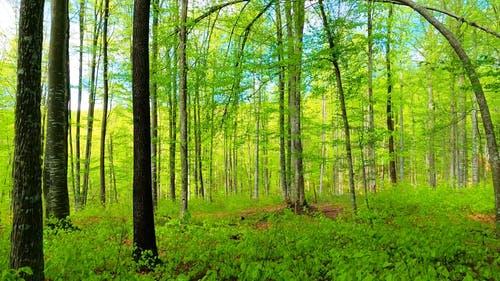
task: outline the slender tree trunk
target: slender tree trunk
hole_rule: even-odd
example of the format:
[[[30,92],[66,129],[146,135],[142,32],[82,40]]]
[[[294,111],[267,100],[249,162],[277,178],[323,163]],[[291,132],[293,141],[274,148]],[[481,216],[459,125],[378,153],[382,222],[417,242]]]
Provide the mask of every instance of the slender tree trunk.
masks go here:
[[[260,136],[260,116],[261,112],[260,111],[261,103],[260,90],[254,91],[255,121],[255,159],[254,182],[254,191],[253,198],[257,201],[259,198],[259,185],[260,163]],[[256,89],[255,80],[254,82],[254,90]]]
[[[450,133],[448,145],[449,149],[449,157],[450,155],[449,164],[449,179],[451,187],[456,187],[457,181],[457,147],[456,143],[457,127],[456,120],[457,122],[456,107],[456,92],[455,86],[456,80],[456,76],[453,69],[454,68],[452,65],[452,71],[450,79],[451,83],[450,92],[450,118],[451,122],[450,127]]]
[[[395,155],[394,134],[394,124],[392,106],[392,78],[391,45],[392,28],[393,12],[393,6],[389,6],[388,17],[387,37],[386,46],[386,59],[387,81],[387,102],[386,107],[387,121],[387,125],[389,136],[388,146],[389,158],[389,169],[390,177],[392,184],[396,184],[397,180]]]
[[[169,157],[170,189],[170,197],[172,201],[176,201],[176,150],[177,128],[177,89],[177,71],[178,51],[174,49],[174,57],[172,65],[172,89],[169,96],[169,119],[169,138],[170,142],[169,149]]]
[[[188,0],[182,0],[179,39],[179,70],[180,74],[179,91],[180,138],[181,156],[181,177],[182,181],[181,188],[181,207],[180,209],[181,217],[183,217],[187,211],[188,205],[188,178],[189,174],[188,167],[188,142],[187,105],[187,72],[186,51],[187,35],[186,28],[187,12]]]
[[[134,168],[133,191],[133,213],[134,235],[134,251],[133,255],[136,262],[146,259],[147,263],[140,269],[148,270],[157,263],[158,254],[155,235],[154,215],[152,199],[151,182],[151,152],[149,90],[149,48],[148,44],[149,34],[149,26],[150,4],[150,0],[134,0],[133,32],[132,68],[133,76],[133,102],[134,136]]]
[[[19,276],[28,281],[44,281],[43,232],[42,185],[41,153],[42,149],[41,134],[41,114],[40,107],[42,91],[41,86],[41,67],[43,32],[43,21],[44,1],[36,0],[22,0],[20,8],[17,66],[17,83],[15,113],[15,139],[12,201],[13,199],[13,209],[11,240],[10,263],[10,269],[19,269],[23,267],[30,267],[33,272],[32,276],[24,273]]]
[[[326,157],[326,128],[325,130],[326,122],[326,95],[325,90],[322,95],[322,125],[321,146],[321,155],[320,174],[319,193],[320,197],[323,194],[324,176]]]
[[[472,106],[471,120],[472,126],[471,134],[472,152],[471,166],[472,172],[472,185],[476,187],[479,183],[480,178],[479,175],[479,152],[480,144],[478,136],[479,129],[478,122],[477,103],[474,97],[473,99]]]
[[[281,13],[280,1],[276,1],[275,7],[276,15],[277,37],[278,58],[279,68],[278,82],[279,100],[279,151],[280,173],[280,184],[284,201],[288,204],[290,204],[290,197],[288,179],[288,172],[286,162],[286,151],[285,142],[286,138],[285,123],[285,75],[286,69],[284,59],[283,35]]]
[[[351,202],[354,212],[357,212],[356,191],[355,193],[354,174],[353,161],[352,157],[350,135],[350,129],[347,114],[345,99],[341,77],[341,74],[338,62],[338,55],[335,50],[335,45],[326,14],[322,0],[319,0],[319,4],[324,27],[327,37],[332,58],[332,62],[335,74],[337,87],[341,109],[344,128],[345,139],[346,147],[346,155],[348,164],[349,174],[349,182],[351,198]]]
[[[399,146],[399,158],[398,156],[399,164],[399,169],[400,179],[401,181],[405,181],[405,158],[403,154],[405,147],[404,121],[404,103],[403,86],[404,88],[403,79],[403,72],[401,72],[400,75],[400,91],[399,118],[399,129],[400,133]]]
[[[94,112],[96,91],[97,65],[97,58],[99,33],[99,29],[100,23],[98,23],[98,19],[100,22],[100,10],[101,5],[97,6],[97,0],[95,1],[94,24],[92,45],[91,72],[90,83],[89,104],[87,116],[87,134],[85,154],[84,172],[83,179],[82,192],[81,197],[82,195],[81,205],[85,206],[87,202],[87,198],[89,186],[90,162],[92,143],[93,126],[94,118]]]
[[[51,36],[49,50],[49,57],[48,82],[49,86],[47,120],[47,131],[45,147],[45,154],[43,178],[46,212],[46,218],[53,217],[60,220],[66,219],[70,211],[69,203],[67,175],[68,169],[68,98],[69,100],[68,85],[69,81],[68,72],[67,52],[68,48],[68,34],[67,32],[69,23],[68,12],[68,0],[53,0],[51,11],[52,18],[51,25]]]
[[[106,200],[106,183],[105,160],[106,132],[107,128],[108,108],[109,92],[108,61],[108,30],[109,8],[109,0],[104,0],[104,13],[103,36],[103,92],[103,104],[102,121],[101,128],[100,151],[100,203],[105,206]]]
[[[86,0],[80,0],[79,5],[79,53],[78,92],[78,97],[76,119],[75,146],[75,175],[76,173],[75,182],[75,209],[78,210],[80,209],[81,196],[81,169],[80,171],[81,163],[81,146],[80,141],[81,137],[80,133],[81,125],[81,105],[82,101],[83,79],[83,47],[84,43],[85,21],[85,14]]]
[[[115,203],[118,203],[118,195],[116,185],[116,176],[114,166],[113,151],[113,143],[112,136],[110,136],[108,146],[108,155],[110,180],[110,185],[113,189],[113,199]]]
[[[467,96],[462,89],[463,87],[464,79],[463,74],[460,74],[458,78],[459,108],[458,136],[458,187],[467,187],[468,183],[468,155],[467,132]]]
[[[367,0],[368,4],[368,13],[367,17],[368,23],[367,29],[368,35],[368,74],[367,72],[368,78],[368,132],[369,136],[368,145],[368,180],[369,188],[371,192],[375,192],[376,188],[376,181],[375,158],[375,140],[374,111],[373,104],[374,106],[373,95],[373,28],[373,0]]]
[[[500,160],[495,132],[490,113],[487,101],[484,94],[479,78],[472,63],[462,47],[460,43],[450,31],[424,8],[409,0],[397,0],[409,6],[420,14],[440,32],[447,40],[455,51],[462,62],[463,66],[472,86],[481,114],[487,142],[487,146],[490,157],[489,159],[492,173],[492,179],[494,188],[496,221],[497,228],[500,232]]]
[[[158,102],[157,98],[158,86],[158,66],[157,68],[158,60],[158,36],[159,14],[160,5],[159,0],[153,0],[152,3],[153,20],[152,27],[152,57],[151,70],[152,74],[151,93],[151,140],[152,138],[151,147],[151,155],[152,183],[153,205],[156,211],[158,200],[158,195],[159,161],[159,156],[158,149],[159,145],[158,128]]]
[[[435,141],[434,137],[435,131],[435,115],[434,96],[433,85],[430,70],[427,70],[427,106],[428,114],[427,127],[427,131],[429,134],[427,142],[426,163],[427,161],[427,179],[429,185],[433,188],[435,188],[437,183],[436,180],[435,153],[434,149],[435,145]]]

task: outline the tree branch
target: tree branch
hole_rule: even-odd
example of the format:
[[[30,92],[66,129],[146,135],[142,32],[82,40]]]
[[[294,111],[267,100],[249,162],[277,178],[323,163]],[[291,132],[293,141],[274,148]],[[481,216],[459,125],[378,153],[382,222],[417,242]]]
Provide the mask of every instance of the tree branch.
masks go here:
[[[461,16],[455,14],[451,12],[433,7],[425,6],[422,7],[425,8],[425,9],[443,14],[453,18],[459,21],[481,30],[485,32],[498,38],[500,38],[500,33],[497,32],[481,25],[475,22],[469,20]],[[399,0],[374,0],[374,2],[387,3],[405,6],[409,6],[409,5]]]

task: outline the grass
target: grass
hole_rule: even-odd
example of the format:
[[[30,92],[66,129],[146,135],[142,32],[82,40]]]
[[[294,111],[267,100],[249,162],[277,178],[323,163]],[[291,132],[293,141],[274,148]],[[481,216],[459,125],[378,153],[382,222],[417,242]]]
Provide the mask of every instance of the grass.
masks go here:
[[[277,197],[266,198],[256,202],[246,197],[215,198],[213,203],[195,199],[191,201],[191,215],[187,223],[178,220],[178,203],[161,201],[156,219],[156,234],[160,256],[163,263],[150,273],[136,273],[137,266],[132,262],[132,225],[130,204],[112,205],[105,210],[98,206],[91,206],[70,218],[82,231],[64,232],[44,231],[46,278],[50,280],[304,280],[500,280],[500,242],[494,234],[492,187],[469,189],[451,189],[401,188],[385,191],[370,197],[371,211],[363,205],[356,217],[349,211],[348,197],[323,198],[317,206],[334,206],[345,211],[335,218],[326,217],[319,211],[304,215],[295,215],[290,210],[277,207],[281,200]],[[4,225],[0,229],[0,256],[8,257],[10,228]],[[0,271],[4,279],[9,279],[8,259],[0,259]]]

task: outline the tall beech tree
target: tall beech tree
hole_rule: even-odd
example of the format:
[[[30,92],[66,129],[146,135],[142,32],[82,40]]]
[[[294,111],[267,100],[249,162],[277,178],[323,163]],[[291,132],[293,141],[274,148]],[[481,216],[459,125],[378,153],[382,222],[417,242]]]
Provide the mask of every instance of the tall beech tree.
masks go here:
[[[44,273],[43,240],[42,182],[41,157],[42,145],[40,136],[41,132],[41,114],[40,107],[42,91],[41,84],[41,65],[42,53],[44,0],[21,0],[18,36],[17,83],[15,113],[15,137],[12,202],[13,215],[12,220],[10,268],[17,269],[24,267],[30,267],[33,273],[32,275],[22,273],[21,277],[29,281],[44,281]]]
[[[68,48],[68,34],[67,32],[69,23],[68,10],[68,0],[53,0],[51,3],[51,29],[49,51],[48,81],[47,124],[43,178],[43,184],[45,201],[46,213],[47,218],[53,217],[59,220],[65,219],[70,213],[67,176],[68,168],[68,105],[69,95],[68,58],[67,54]]]
[[[293,169],[294,188],[292,205],[293,203],[296,212],[300,210],[307,205],[304,187],[303,154],[301,130],[301,75],[302,67],[303,41],[303,35],[305,16],[305,2],[301,0],[292,1],[286,0],[285,5],[287,28],[287,43],[288,65],[288,82],[289,104],[289,119],[291,130],[291,153]]]
[[[133,109],[134,147],[133,203],[134,247],[134,251],[133,255],[136,262],[142,259],[150,260],[154,265],[157,261],[158,257],[158,252],[156,243],[153,206],[151,184],[151,152],[149,83],[150,78],[149,71],[149,26],[150,4],[150,0],[135,0],[134,4],[132,54],[132,75]]]

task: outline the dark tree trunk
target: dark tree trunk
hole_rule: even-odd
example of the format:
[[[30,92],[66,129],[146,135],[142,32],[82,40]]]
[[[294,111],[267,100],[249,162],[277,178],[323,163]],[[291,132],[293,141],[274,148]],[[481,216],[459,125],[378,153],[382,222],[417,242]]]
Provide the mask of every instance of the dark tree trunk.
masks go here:
[[[188,167],[188,127],[187,120],[188,122],[187,113],[187,73],[186,50],[187,35],[186,28],[187,12],[188,0],[182,0],[179,39],[179,70],[180,74],[179,89],[179,104],[180,126],[181,169],[181,204],[180,211],[182,218],[187,211],[188,205],[188,178],[189,174]]]
[[[133,189],[133,213],[134,235],[134,258],[137,263],[142,258],[155,261],[157,260],[158,254],[155,237],[154,213],[153,210],[151,184],[151,148],[150,125],[149,88],[149,52],[148,52],[150,0],[134,0],[133,38],[132,62],[133,82],[133,112],[134,134],[134,166]]]
[[[392,27],[393,9],[392,4],[389,8],[388,15],[387,21],[388,20],[386,44],[386,60],[387,82],[387,101],[386,105],[387,123],[387,127],[389,135],[389,143],[388,147],[389,157],[389,172],[392,185],[397,183],[396,165],[395,156],[394,133],[394,125],[392,103],[392,76],[391,47],[391,37]]]
[[[67,52],[68,50],[68,35],[67,30],[69,22],[68,13],[68,0],[53,0],[51,11],[52,18],[51,23],[51,33],[49,51],[48,85],[49,91],[48,97],[47,128],[43,177],[44,193],[47,218],[53,217],[59,220],[65,219],[70,213],[67,176],[68,168],[68,97],[69,99],[68,86],[69,81],[68,72]]]
[[[170,197],[172,201],[176,201],[176,155],[177,123],[177,108],[178,104],[177,100],[178,84],[177,85],[178,77],[178,67],[177,69],[179,51],[177,47],[178,43],[177,41],[178,37],[175,37],[172,49],[173,49],[173,59],[171,62],[168,56],[167,60],[171,66],[171,90],[169,93],[169,161],[170,184],[169,182]],[[179,24],[179,12],[178,1],[174,1],[175,10],[174,19],[175,24]]]
[[[280,131],[279,140],[280,146],[279,150],[280,172],[280,184],[284,201],[288,204],[290,204],[290,196],[288,179],[287,172],[285,139],[286,141],[285,122],[285,75],[286,69],[284,59],[283,33],[282,26],[281,11],[280,2],[276,0],[276,14],[278,55],[279,71],[278,81],[279,101],[279,133]]]
[[[15,115],[15,135],[14,166],[13,175],[14,179],[12,199],[13,203],[13,213],[11,239],[10,268],[17,269],[27,266],[33,271],[32,275],[22,274],[21,277],[29,281],[44,281],[42,192],[42,182],[41,157],[42,145],[40,137],[35,137],[41,135],[41,113],[40,109],[41,95],[41,67],[43,32],[43,21],[44,1],[36,0],[22,0],[20,8],[19,39],[18,44],[17,83]]]
[[[81,169],[81,146],[80,142],[81,116],[81,105],[82,101],[83,81],[83,50],[85,25],[85,12],[86,0],[80,0],[79,5],[79,72],[78,97],[77,106],[76,121],[75,144],[75,195],[74,193],[75,208],[77,211],[80,207],[81,197],[81,177],[80,173]]]
[[[153,12],[152,35],[152,58],[151,69],[152,73],[151,90],[151,141],[151,166],[152,172],[151,176],[152,180],[153,205],[156,211],[158,198],[159,159],[158,150],[159,145],[158,130],[158,102],[157,98],[158,86],[158,66],[157,68],[158,60],[158,36],[159,14],[159,0],[153,0]]]
[[[107,124],[108,112],[109,88],[108,84],[109,80],[108,73],[108,34],[109,5],[109,0],[104,0],[104,13],[103,36],[103,80],[104,84],[103,89],[103,102],[102,123],[101,128],[100,151],[100,201],[103,206],[106,202],[106,184],[105,161],[105,153]]]
[[[85,158],[83,179],[81,199],[81,205],[85,206],[87,202],[87,198],[89,186],[89,181],[92,141],[93,129],[94,117],[94,113],[96,90],[96,78],[97,68],[98,44],[100,28],[99,29],[100,23],[97,21],[100,21],[101,7],[97,5],[97,0],[95,2],[94,20],[94,24],[92,44],[92,50],[90,83],[89,104],[87,118],[87,134],[85,154]]]
[[[335,74],[337,87],[341,109],[344,128],[346,151],[346,155],[348,164],[349,174],[349,182],[350,186],[351,202],[354,212],[357,212],[357,207],[355,187],[354,180],[354,172],[350,136],[350,129],[348,121],[347,112],[345,103],[345,99],[341,77],[341,74],[338,62],[338,55],[336,52],[334,40],[330,28],[322,0],[319,0],[320,9],[324,27],[327,37],[332,58],[332,62]]]

